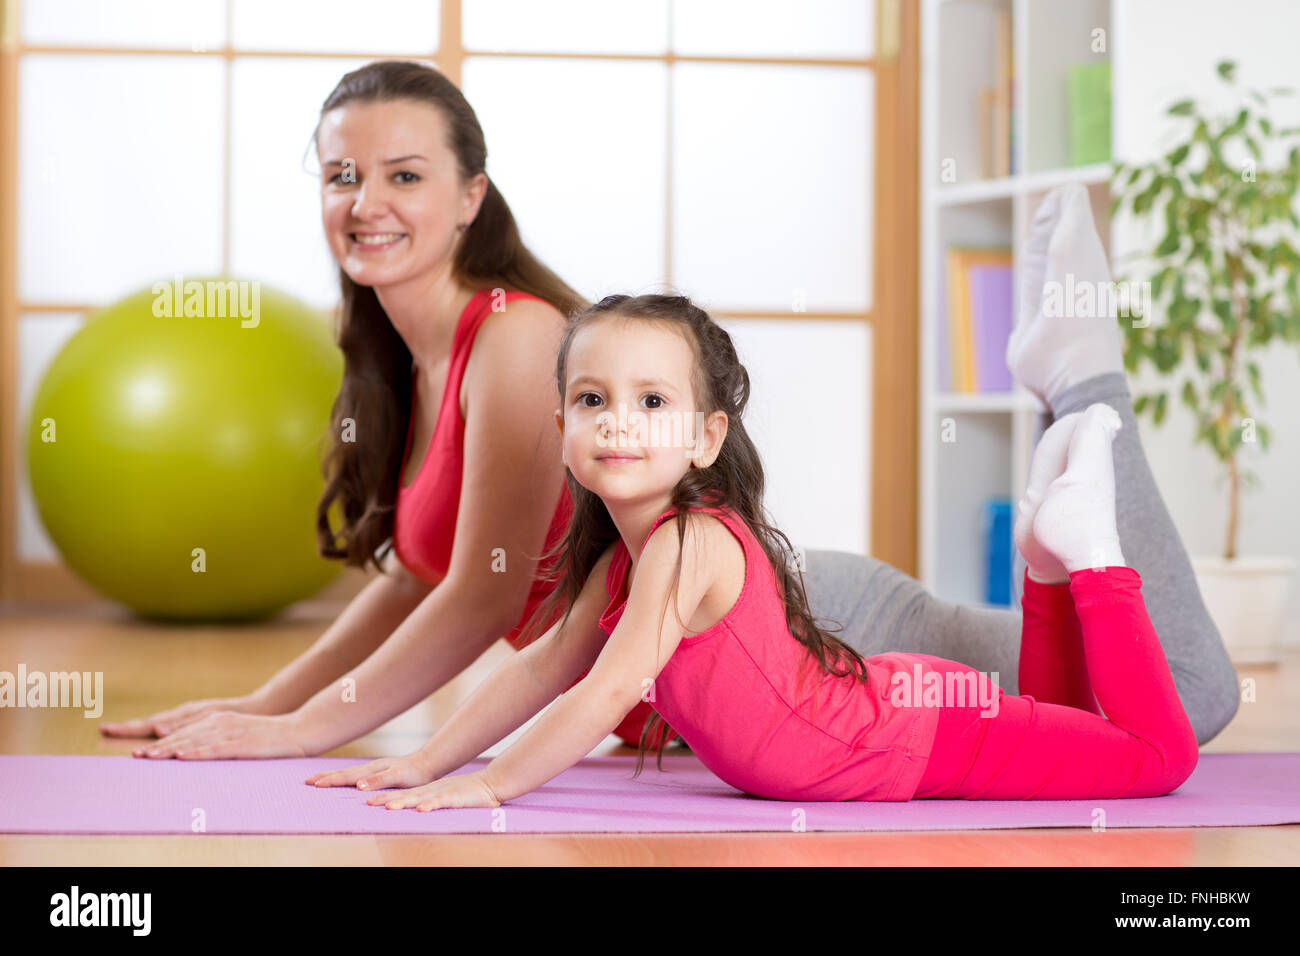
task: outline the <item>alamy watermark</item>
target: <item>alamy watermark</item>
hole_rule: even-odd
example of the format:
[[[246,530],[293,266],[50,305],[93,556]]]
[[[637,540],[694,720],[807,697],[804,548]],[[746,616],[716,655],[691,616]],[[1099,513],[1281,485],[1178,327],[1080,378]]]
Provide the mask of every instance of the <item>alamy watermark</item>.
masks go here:
[[[1045,317],[1115,318],[1123,312],[1130,316],[1134,327],[1143,328],[1149,325],[1152,297],[1152,283],[1132,281],[1117,283],[1113,281],[1076,280],[1072,273],[1066,273],[1064,282],[1053,280],[1044,282],[1040,307]]]
[[[629,411],[627,403],[619,403],[617,413],[607,410],[600,413],[596,419],[598,427],[597,445],[602,448],[681,447],[687,458],[699,458],[705,451],[697,439],[702,435],[707,417],[703,412],[694,412],[694,429],[688,428],[693,416],[683,413],[648,413],[639,409]]]
[[[172,282],[158,281],[150,288],[154,296],[152,311],[155,317],[195,317],[216,318],[239,317],[243,328],[256,328],[260,322],[260,280],[185,280],[177,273]]]
[[[896,707],[980,707],[980,717],[995,717],[999,711],[1000,689],[997,684],[998,672],[983,673],[975,670],[953,671],[926,670],[918,661],[910,674],[905,671],[896,671],[890,678],[890,703]]]
[[[82,708],[85,718],[97,718],[102,715],[103,697],[103,672],[28,672],[24,663],[19,663],[17,674],[7,671],[0,671],[0,708],[9,707],[28,708],[63,707]]]

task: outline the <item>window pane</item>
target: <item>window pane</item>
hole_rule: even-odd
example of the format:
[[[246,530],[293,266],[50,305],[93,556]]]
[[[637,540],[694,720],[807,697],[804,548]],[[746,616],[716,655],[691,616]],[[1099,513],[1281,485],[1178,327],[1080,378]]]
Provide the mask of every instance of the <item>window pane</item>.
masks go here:
[[[84,325],[84,317],[79,314],[20,315],[17,329],[18,369],[18,414],[15,433],[18,437],[16,461],[18,472],[16,477],[17,503],[16,549],[20,560],[33,561],[51,561],[59,559],[57,551],[47,534],[37,512],[28,477],[27,446],[27,426],[33,398],[47,368],[65,344]]]
[[[332,52],[366,52],[411,55],[431,54],[439,48],[440,4],[435,0],[368,0],[363,5],[351,0],[313,0],[309,4],[298,0],[232,0],[232,45],[237,49]]]
[[[223,47],[225,34],[225,0],[187,0],[183,4],[170,0],[116,0],[110,3],[99,0],[39,0],[21,4],[21,26],[24,42],[33,45],[64,45],[209,50]]]
[[[328,248],[321,224],[319,165],[311,140],[321,105],[342,76],[366,62],[358,60],[257,58],[235,59],[232,84],[231,272],[269,283],[320,307],[330,307],[338,300],[339,288],[337,266]]]
[[[740,359],[751,376],[751,401],[743,420],[761,456],[767,481],[765,504],[777,524],[798,547],[867,553],[869,549],[871,345],[868,323],[803,318],[788,320],[718,320],[732,336]],[[837,411],[831,415],[807,414],[810,394],[815,393],[820,404]]]
[[[673,48],[676,53],[692,55],[729,55],[782,57],[867,58],[874,51],[875,3],[864,0],[713,0],[682,0],[673,7]]]
[[[706,298],[713,307],[729,309],[867,311],[870,307],[873,154],[871,148],[873,77],[867,68],[682,63],[675,66],[673,150],[673,283],[685,291]]]
[[[222,231],[223,61],[217,57],[32,55],[21,58],[19,93],[19,137],[18,268],[20,297],[31,300],[105,303],[174,272],[213,272],[220,268]]]
[[[474,52],[531,51],[656,54],[667,51],[668,17],[668,0],[548,0],[544,4],[533,0],[463,0],[463,36],[466,49]]]
[[[611,292],[651,291],[644,286],[663,281],[665,196],[666,67],[663,63],[554,60],[538,61],[474,57],[466,60],[463,87],[482,124],[488,144],[488,172],[512,208],[526,243],[543,261],[580,292],[593,300]]]

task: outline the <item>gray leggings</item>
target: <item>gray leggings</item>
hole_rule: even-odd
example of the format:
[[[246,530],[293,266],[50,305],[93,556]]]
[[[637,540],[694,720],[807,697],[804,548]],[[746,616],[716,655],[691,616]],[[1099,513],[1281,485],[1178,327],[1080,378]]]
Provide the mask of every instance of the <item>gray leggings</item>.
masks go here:
[[[1166,656],[1179,696],[1201,745],[1216,736],[1236,714],[1239,701],[1238,678],[1218,632],[1203,603],[1187,553],[1157,489],[1142,448],[1125,374],[1113,371],[1068,388],[1051,411],[1055,419],[1101,401],[1115,408],[1124,424],[1113,441],[1118,532],[1125,560],[1141,574],[1143,599]],[[875,558],[841,551],[809,550],[805,552],[804,584],[813,615],[842,625],[842,630],[827,629],[866,656],[891,651],[923,653],[957,661],[986,673],[996,672],[1004,692],[1017,695],[1021,618],[1019,603],[1023,580],[1024,560],[1017,555],[1015,567],[1016,608],[1012,610],[959,605],[936,598],[911,576]],[[1035,443],[1050,422],[1044,414],[1039,420]]]

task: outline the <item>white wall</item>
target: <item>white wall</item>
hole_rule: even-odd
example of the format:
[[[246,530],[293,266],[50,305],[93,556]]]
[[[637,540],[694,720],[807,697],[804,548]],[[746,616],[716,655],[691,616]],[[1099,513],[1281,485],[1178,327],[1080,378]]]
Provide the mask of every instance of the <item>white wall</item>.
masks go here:
[[[1164,115],[1168,105],[1183,96],[1227,106],[1214,65],[1223,58],[1236,60],[1238,84],[1256,88],[1292,86],[1297,94],[1277,101],[1271,112],[1275,126],[1300,125],[1300,70],[1297,66],[1296,40],[1300,35],[1300,2],[1287,0],[1116,0],[1114,8],[1113,69],[1114,155],[1126,162],[1144,161],[1166,151],[1179,120]],[[1272,440],[1268,453],[1254,447],[1240,460],[1260,478],[1257,489],[1243,492],[1237,550],[1242,555],[1282,554],[1300,558],[1300,407],[1300,346],[1276,343],[1257,353],[1266,402],[1256,417],[1271,428]],[[1146,414],[1140,419],[1144,445],[1159,487],[1190,554],[1222,554],[1227,524],[1226,472],[1207,445],[1193,445],[1193,414],[1177,401],[1176,392],[1170,396],[1170,415],[1158,429]],[[1300,643],[1300,582],[1294,582],[1281,640]],[[1142,232],[1120,218],[1112,236],[1117,257],[1145,242]],[[1157,376],[1148,365],[1129,379],[1134,395],[1169,382],[1180,388],[1182,379]]]

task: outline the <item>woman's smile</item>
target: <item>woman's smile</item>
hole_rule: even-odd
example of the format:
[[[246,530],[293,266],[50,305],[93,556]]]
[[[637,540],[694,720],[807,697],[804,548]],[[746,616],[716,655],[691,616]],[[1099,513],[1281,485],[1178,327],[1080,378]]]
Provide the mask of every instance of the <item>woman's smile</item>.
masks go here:
[[[385,233],[367,232],[356,232],[350,234],[354,247],[365,252],[383,251],[391,248],[407,237],[405,233],[389,232]]]

